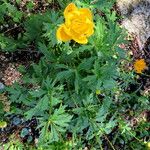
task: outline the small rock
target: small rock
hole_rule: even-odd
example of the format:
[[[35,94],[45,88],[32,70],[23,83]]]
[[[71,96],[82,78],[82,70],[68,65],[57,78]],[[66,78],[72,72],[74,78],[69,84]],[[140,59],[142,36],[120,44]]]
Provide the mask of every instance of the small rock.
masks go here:
[[[29,134],[29,132],[28,128],[24,128],[22,129],[20,134],[21,138],[23,138]]]
[[[21,119],[18,117],[14,117],[12,122],[14,125],[18,125],[22,123]]]
[[[5,88],[4,84],[0,82],[0,90],[3,90]]]

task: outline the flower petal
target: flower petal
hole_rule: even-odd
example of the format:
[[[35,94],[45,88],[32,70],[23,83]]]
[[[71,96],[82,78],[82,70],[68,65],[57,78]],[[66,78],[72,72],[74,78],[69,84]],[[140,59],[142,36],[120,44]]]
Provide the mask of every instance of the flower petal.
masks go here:
[[[71,39],[71,37],[65,32],[64,27],[65,29],[65,24],[62,24],[57,30],[56,35],[57,39],[65,42],[66,41],[72,40]]]
[[[81,36],[77,37],[78,36],[74,37],[73,36],[73,40],[80,44],[87,44],[88,40],[87,40],[86,36]]]
[[[74,3],[70,3],[65,9],[64,12],[64,16],[66,19],[68,15],[74,11],[77,11],[78,9]]]
[[[93,19],[91,11],[87,8],[80,8],[79,10],[82,16],[83,15],[87,17],[88,17],[88,19],[92,20]]]
[[[85,34],[87,37],[91,36],[94,32],[93,26],[91,26],[93,25],[89,26],[89,28],[86,32]]]
[[[134,63],[133,68],[134,66],[134,70],[138,73],[142,73],[147,67],[146,63],[144,59],[137,59]]]
[[[74,29],[74,33],[75,32],[82,35],[83,34],[89,29],[89,24],[87,24],[83,22],[82,23],[80,18],[80,20],[76,19],[77,20],[72,21],[71,27],[70,27],[73,31]]]

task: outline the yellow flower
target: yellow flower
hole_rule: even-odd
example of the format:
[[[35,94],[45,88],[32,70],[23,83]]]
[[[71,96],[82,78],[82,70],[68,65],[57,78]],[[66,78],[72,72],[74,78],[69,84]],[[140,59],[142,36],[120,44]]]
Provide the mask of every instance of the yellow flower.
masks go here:
[[[147,67],[144,59],[139,59],[135,61],[134,64],[134,70],[138,73],[142,73]]]
[[[88,41],[88,39],[86,39],[94,33],[94,25],[91,11],[89,9],[85,8],[77,8],[75,4],[74,3],[70,3],[65,9],[64,11],[65,23],[61,24],[59,28],[58,28],[56,33],[57,39],[65,42],[71,40],[73,40],[77,42],[78,43],[82,44],[86,44]]]
[[[4,121],[0,121],[0,128],[5,128],[7,126],[7,122]]]
[[[147,150],[150,150],[150,142],[144,142],[146,145]]]
[[[101,91],[100,90],[96,90],[96,95],[100,95],[101,93]]]

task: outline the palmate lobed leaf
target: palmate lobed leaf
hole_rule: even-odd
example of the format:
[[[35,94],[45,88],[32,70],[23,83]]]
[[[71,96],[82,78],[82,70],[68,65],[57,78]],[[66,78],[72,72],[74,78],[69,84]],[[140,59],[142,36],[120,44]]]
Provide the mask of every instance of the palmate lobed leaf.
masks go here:
[[[41,98],[34,108],[31,109],[25,113],[26,117],[26,119],[30,119],[34,116],[39,116],[43,115],[44,111],[48,109],[49,107],[49,99],[46,94],[45,96]]]
[[[70,122],[70,121],[72,117],[73,116],[68,115],[70,114],[65,113],[65,110],[66,106],[61,106],[60,108],[55,110],[53,115],[52,116],[51,118],[50,116],[50,120],[55,124],[61,127],[67,127],[69,122]]]
[[[107,98],[105,98],[101,107],[100,107],[98,112],[96,116],[96,121],[100,122],[104,122],[107,116],[112,102],[111,99]]]
[[[63,132],[64,133],[66,131],[68,126],[69,126],[69,122],[71,121],[72,117],[72,116],[65,112],[65,110],[66,106],[60,106],[59,108],[54,110],[54,114],[53,112],[49,117],[48,120],[45,120],[44,124],[42,120],[42,124],[37,127],[40,128],[42,127],[40,136],[41,142],[48,141],[50,142],[57,141],[61,138]]]

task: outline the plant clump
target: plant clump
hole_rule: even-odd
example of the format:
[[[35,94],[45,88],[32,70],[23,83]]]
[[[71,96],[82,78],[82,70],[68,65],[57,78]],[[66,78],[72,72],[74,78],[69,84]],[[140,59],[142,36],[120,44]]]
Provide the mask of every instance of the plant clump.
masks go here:
[[[27,0],[23,1],[18,0],[16,1],[0,0],[0,22],[2,27],[0,33],[0,56],[4,56],[7,58],[1,57],[0,72],[2,72],[0,81],[1,85],[0,92],[0,148],[7,150],[57,150],[104,150],[117,150],[122,149],[127,150],[134,149],[143,150],[148,145],[150,132],[149,131],[150,97],[148,93],[144,93],[149,84],[147,82],[149,78],[149,64],[148,57],[140,56],[134,57],[135,51],[130,52],[130,43],[128,33],[118,22],[119,16],[115,9],[115,0],[92,1],[90,0],[62,0],[57,0],[31,1]]]

